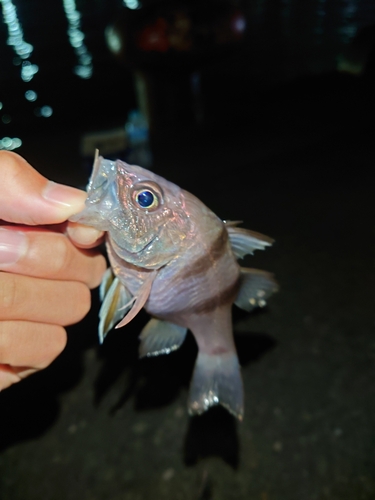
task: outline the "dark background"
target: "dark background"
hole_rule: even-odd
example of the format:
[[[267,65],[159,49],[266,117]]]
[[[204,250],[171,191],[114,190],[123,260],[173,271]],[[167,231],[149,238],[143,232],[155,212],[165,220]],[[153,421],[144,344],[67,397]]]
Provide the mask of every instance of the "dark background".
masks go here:
[[[181,7],[181,2],[146,2],[139,13],[130,12],[120,0],[76,1],[86,45],[93,58],[93,77],[82,80],[72,72],[78,61],[66,35],[67,23],[61,1],[19,0],[15,3],[26,41],[35,47],[29,60],[40,67],[32,82],[22,82],[12,47],[6,46],[7,27],[0,23],[0,137],[21,138],[22,146],[16,150],[48,178],[80,187],[87,182],[88,168],[80,147],[84,134],[124,127],[129,111],[138,106],[134,72],[142,71],[151,104],[153,170],[194,193],[222,218],[244,221],[244,226],[271,236],[277,241],[272,248],[246,259],[245,265],[274,271],[281,289],[264,310],[248,315],[234,309],[233,323],[244,380],[246,401],[245,420],[239,425],[220,407],[191,420],[186,413],[187,390],[197,348],[191,336],[177,353],[157,359],[137,361],[137,336],[147,318],[142,312],[126,329],[112,333],[100,348],[96,337],[98,300],[94,291],[92,311],[82,323],[70,328],[67,349],[49,368],[0,394],[0,500],[78,499],[145,500],[151,499],[368,500],[375,498],[374,180],[374,42],[375,4],[371,1],[316,1],[282,0],[228,2],[247,18],[245,34],[239,41],[222,45],[206,42],[194,53],[141,54],[129,49],[117,56],[109,51],[104,34],[106,26],[119,26],[126,39],[144,12],[162,16],[171,5]],[[207,24],[218,13],[214,2],[201,2]],[[50,105],[54,113],[48,118],[35,115],[35,108]],[[30,88],[39,94],[36,102],[30,103],[23,96]],[[190,81],[200,82],[195,95]]]

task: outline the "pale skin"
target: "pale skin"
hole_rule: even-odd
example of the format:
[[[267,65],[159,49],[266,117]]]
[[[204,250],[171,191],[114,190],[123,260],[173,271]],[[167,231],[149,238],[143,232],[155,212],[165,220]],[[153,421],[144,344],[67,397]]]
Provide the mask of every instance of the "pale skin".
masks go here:
[[[98,230],[66,221],[69,217],[84,208],[86,193],[71,187],[51,182],[40,174],[20,156],[10,152],[0,151],[0,390],[4,389],[33,373],[48,366],[65,348],[67,337],[65,327],[78,322],[85,317],[91,306],[90,289],[98,287],[106,267],[105,259],[95,248],[101,241],[103,235]]]

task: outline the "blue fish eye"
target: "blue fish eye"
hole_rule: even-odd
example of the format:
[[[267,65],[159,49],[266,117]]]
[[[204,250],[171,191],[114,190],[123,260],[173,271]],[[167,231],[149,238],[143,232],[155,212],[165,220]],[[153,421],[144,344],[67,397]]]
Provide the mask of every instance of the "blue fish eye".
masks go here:
[[[150,191],[149,190],[146,190],[139,192],[136,197],[136,200],[140,207],[145,208],[149,208],[153,206],[155,206],[155,202],[157,205],[157,199],[154,194]]]

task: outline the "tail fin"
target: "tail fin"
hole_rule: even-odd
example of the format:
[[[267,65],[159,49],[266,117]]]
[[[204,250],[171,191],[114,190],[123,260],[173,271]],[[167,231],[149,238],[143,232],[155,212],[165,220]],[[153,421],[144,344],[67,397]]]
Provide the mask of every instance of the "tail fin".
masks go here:
[[[240,420],[242,420],[244,411],[243,400],[243,386],[239,363],[236,353],[232,352],[221,354],[210,355],[199,352],[198,353],[190,388],[189,403],[189,413],[192,415],[197,414],[201,414],[207,410],[212,406],[219,404],[226,408],[227,410]]]

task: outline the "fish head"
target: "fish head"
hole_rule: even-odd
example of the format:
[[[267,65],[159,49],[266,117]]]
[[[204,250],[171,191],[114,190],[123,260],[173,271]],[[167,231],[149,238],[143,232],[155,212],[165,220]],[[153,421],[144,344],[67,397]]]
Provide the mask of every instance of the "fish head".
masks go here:
[[[88,196],[85,209],[71,218],[72,221],[92,226],[100,230],[107,231],[113,251],[122,259],[132,264],[149,268],[158,268],[163,266],[178,255],[183,248],[190,230],[189,216],[185,209],[184,196],[183,191],[176,185],[153,173],[139,166],[131,165],[119,160],[115,161],[107,160],[100,157],[95,160],[93,171],[87,189]]]

